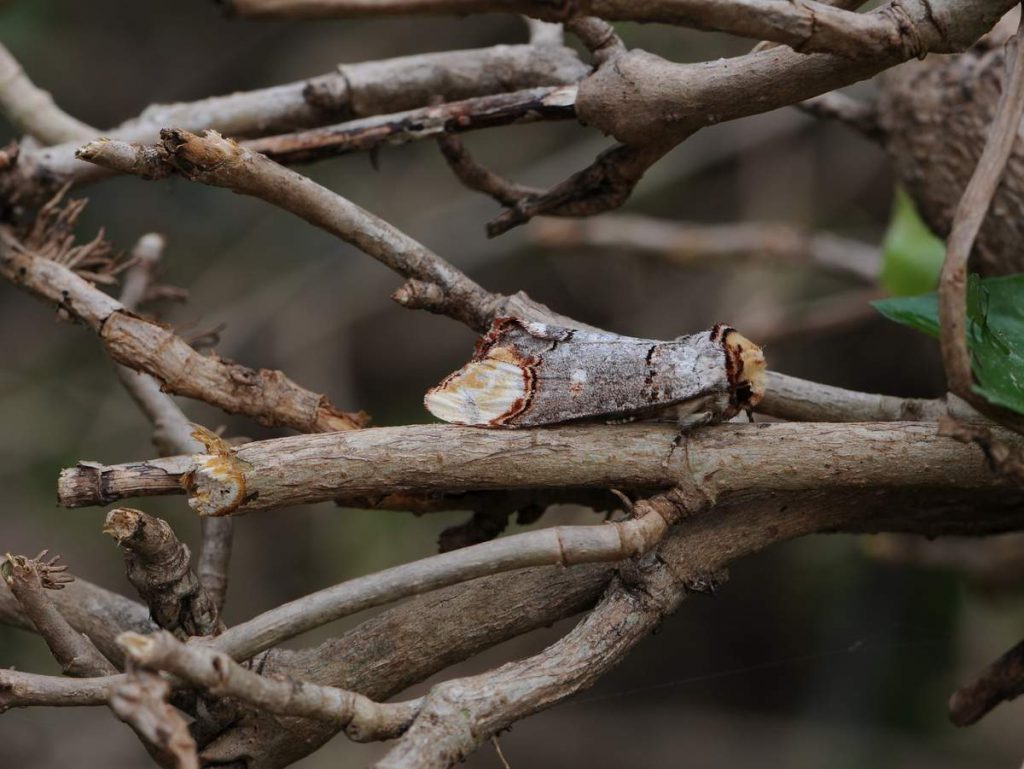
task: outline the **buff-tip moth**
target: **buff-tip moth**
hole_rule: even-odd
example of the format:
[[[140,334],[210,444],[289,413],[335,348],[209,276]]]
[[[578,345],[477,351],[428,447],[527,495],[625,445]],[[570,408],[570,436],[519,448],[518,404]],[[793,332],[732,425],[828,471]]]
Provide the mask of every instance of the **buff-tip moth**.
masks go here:
[[[473,359],[425,394],[425,406],[432,415],[449,423],[486,427],[520,428],[599,418],[608,421],[673,417],[685,428],[726,419],[755,406],[764,394],[765,363],[762,349],[725,324],[718,324],[710,330],[664,342],[567,328],[506,317],[495,319],[488,333],[478,341]]]

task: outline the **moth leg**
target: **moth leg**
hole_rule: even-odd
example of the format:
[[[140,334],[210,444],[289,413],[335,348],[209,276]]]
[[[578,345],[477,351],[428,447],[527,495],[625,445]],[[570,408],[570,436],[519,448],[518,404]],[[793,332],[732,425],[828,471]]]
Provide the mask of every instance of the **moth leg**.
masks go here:
[[[670,449],[662,463],[662,468],[667,468],[676,449],[681,445],[684,438],[691,432],[696,429],[718,421],[718,414],[710,409],[694,413],[680,414],[677,421],[678,431],[671,444]]]

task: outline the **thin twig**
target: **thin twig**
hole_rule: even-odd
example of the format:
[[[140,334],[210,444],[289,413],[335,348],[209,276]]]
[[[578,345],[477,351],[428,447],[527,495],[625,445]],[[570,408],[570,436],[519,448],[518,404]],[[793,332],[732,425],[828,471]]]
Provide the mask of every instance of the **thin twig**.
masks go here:
[[[967,726],[977,722],[1000,703],[1014,699],[1024,693],[1024,640],[993,662],[975,681],[960,688],[951,698],[949,703],[950,717],[953,723],[959,726]]]
[[[240,142],[241,146],[284,164],[302,163],[349,153],[372,150],[384,145],[395,145],[447,135],[513,124],[575,118],[576,85],[553,87],[544,87],[439,104],[399,113],[380,115],[290,134],[272,136]]]

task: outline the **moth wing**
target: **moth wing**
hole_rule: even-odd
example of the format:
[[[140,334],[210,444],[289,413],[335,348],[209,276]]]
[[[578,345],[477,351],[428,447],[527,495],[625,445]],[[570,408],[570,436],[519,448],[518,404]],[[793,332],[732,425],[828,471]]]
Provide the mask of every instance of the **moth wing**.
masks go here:
[[[503,347],[493,347],[483,357],[471,361],[426,393],[424,400],[427,410],[437,418],[449,423],[478,426],[499,426],[520,413],[525,407],[533,388],[533,371],[515,356],[514,351]]]

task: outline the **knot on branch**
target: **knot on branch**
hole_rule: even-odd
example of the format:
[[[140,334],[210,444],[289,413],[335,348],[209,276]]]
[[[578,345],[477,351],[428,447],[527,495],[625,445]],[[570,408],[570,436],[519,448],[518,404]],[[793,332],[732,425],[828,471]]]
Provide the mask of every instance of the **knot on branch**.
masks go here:
[[[201,516],[218,516],[229,515],[239,507],[246,499],[245,465],[235,457],[233,448],[220,437],[196,424],[192,435],[204,445],[208,453],[194,455],[192,468],[181,477],[181,485],[189,496],[188,505]]]

